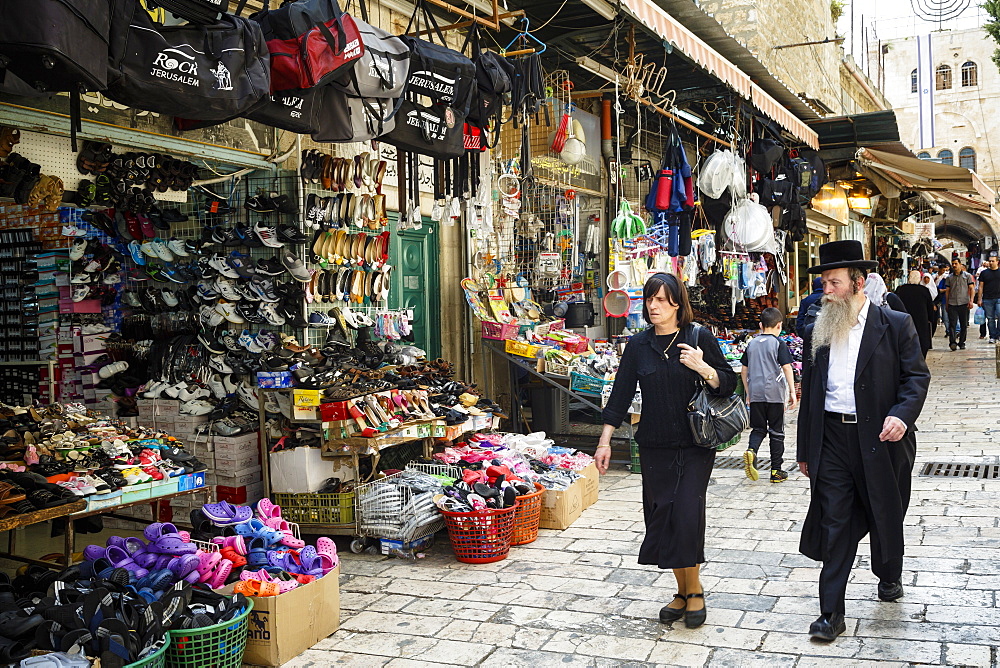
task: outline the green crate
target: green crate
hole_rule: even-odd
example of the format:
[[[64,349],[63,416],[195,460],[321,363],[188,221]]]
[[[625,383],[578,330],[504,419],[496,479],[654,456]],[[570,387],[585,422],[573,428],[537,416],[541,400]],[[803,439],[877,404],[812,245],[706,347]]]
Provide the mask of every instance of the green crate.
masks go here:
[[[287,493],[273,493],[270,497],[275,504],[282,508],[282,517],[288,521],[304,525],[312,524],[331,525],[349,525],[354,523],[354,491],[332,494],[306,493],[297,494]]]
[[[166,664],[166,653],[170,642],[165,642],[161,648],[146,658],[127,665],[124,668],[164,668]]]
[[[234,620],[198,629],[187,629],[168,632],[169,640],[166,655],[166,668],[240,668],[247,641],[248,627],[248,619],[253,607],[252,600],[248,599],[247,611]]]
[[[573,371],[570,374],[571,382],[570,391],[601,396],[604,386],[613,384],[614,380],[607,380],[590,376]]]
[[[641,469],[637,442],[634,439],[630,439],[630,445],[631,461],[630,470],[634,473],[641,473]]]

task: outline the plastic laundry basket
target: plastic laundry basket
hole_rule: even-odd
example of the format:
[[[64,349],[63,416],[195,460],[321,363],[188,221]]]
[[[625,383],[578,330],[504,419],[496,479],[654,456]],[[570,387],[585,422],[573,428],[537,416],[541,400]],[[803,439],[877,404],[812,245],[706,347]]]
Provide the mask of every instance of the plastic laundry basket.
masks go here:
[[[537,539],[541,510],[542,495],[546,489],[538,483],[534,483],[535,491],[517,498],[518,505],[514,520],[514,525],[511,542],[512,546],[527,544]]]
[[[240,668],[243,655],[246,646],[248,630],[248,618],[253,607],[252,601],[248,599],[247,610],[234,620],[198,629],[187,629],[169,632],[170,640],[166,654],[166,667],[171,668]]]
[[[515,503],[512,507],[499,510],[485,510],[463,513],[443,511],[450,540],[457,560],[466,563],[489,563],[503,560],[508,556],[513,532],[515,515],[520,504]]]
[[[166,655],[169,644],[169,638],[161,648],[148,657],[127,665],[123,668],[164,668],[166,665]]]

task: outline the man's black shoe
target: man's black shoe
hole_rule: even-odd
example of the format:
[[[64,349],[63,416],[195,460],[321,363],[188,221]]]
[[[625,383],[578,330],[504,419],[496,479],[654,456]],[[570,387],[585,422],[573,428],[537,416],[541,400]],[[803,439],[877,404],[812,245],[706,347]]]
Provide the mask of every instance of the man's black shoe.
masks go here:
[[[959,349],[964,350],[966,349],[966,344],[959,344]]]
[[[824,641],[833,641],[838,636],[846,631],[846,626],[843,613],[828,613],[822,615],[810,625],[809,635],[813,639]]]
[[[903,597],[904,593],[903,587],[900,581],[892,582],[884,582],[880,581],[878,585],[878,596],[881,601],[890,602],[895,601]]]
[[[950,343],[949,346],[950,350],[953,351],[957,350],[958,346],[954,343]]]

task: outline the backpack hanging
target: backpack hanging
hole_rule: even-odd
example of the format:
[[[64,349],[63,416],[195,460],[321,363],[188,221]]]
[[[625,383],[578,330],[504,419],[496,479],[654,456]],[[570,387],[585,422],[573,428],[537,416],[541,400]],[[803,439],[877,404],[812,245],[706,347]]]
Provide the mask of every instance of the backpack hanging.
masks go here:
[[[464,55],[444,45],[445,41],[436,20],[423,0],[418,1],[406,30],[408,34],[413,26],[420,33],[421,15],[432,30],[430,37],[437,33],[441,45],[405,34],[400,38],[407,44],[411,53],[410,69],[407,84],[407,92],[413,95],[425,95],[435,103],[448,105],[464,118],[468,113],[475,84],[475,67],[471,60]]]
[[[225,14],[219,22],[206,26],[194,25],[166,26],[157,24],[137,0],[119,0],[122,11],[116,13],[112,28],[111,68],[115,77],[105,92],[111,99],[133,108],[200,120],[222,121],[239,116],[253,109],[268,94],[269,62],[267,49],[261,30],[252,20]]]
[[[341,69],[362,57],[364,50],[361,35],[353,18],[341,10],[337,0],[300,0],[289,2],[274,10],[269,9],[270,0],[266,0],[264,8],[250,17],[261,25],[271,57],[271,91],[305,89],[330,83]],[[241,13],[247,0],[240,0],[235,13]]]
[[[147,0],[147,6],[151,8],[160,7],[187,21],[203,24],[211,24],[218,20],[220,14],[228,12],[229,6],[229,0]]]
[[[391,144],[400,149],[440,159],[449,159],[462,156],[465,150],[464,132],[465,116],[447,105],[435,104],[428,107],[418,104],[407,97],[403,99],[399,110],[395,117],[395,126],[392,131],[381,137],[381,141]]]
[[[505,58],[491,51],[481,49],[478,24],[474,23],[469,32],[463,47],[471,45],[472,60],[475,66],[476,81],[467,118],[467,124],[477,129],[477,133],[466,130],[466,148],[473,148],[481,150],[494,147],[499,137],[499,127],[502,123],[502,112],[505,100],[509,100],[515,75],[514,65]],[[491,123],[495,134],[493,142],[489,141]],[[469,141],[474,138],[472,146]]]
[[[341,70],[331,84],[353,96],[361,98],[400,98],[404,93],[410,66],[410,50],[402,39],[368,23],[368,15],[365,0],[359,0],[362,20],[355,19],[364,47],[364,54],[350,66]]]

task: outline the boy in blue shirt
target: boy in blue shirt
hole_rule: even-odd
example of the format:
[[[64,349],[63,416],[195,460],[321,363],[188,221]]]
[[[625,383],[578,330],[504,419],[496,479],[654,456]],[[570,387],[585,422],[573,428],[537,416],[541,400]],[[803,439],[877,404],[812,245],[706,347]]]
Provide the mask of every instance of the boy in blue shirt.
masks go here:
[[[777,483],[785,481],[788,476],[782,469],[784,449],[784,414],[786,401],[789,409],[795,409],[796,403],[792,366],[793,358],[786,344],[779,339],[783,317],[780,311],[774,307],[762,310],[760,322],[761,334],[750,341],[742,358],[741,374],[749,407],[751,431],[748,449],[744,455],[746,476],[755,481],[759,479],[757,467],[757,454],[765,436],[769,437],[771,464],[770,482]]]

